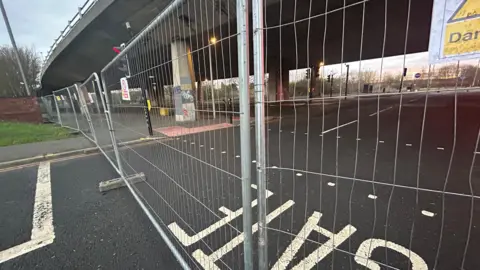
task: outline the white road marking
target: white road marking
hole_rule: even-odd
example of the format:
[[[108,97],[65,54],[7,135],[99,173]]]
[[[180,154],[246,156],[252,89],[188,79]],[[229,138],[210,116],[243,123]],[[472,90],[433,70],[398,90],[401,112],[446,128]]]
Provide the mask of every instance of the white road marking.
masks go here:
[[[188,142],[186,141],[188,140],[183,140],[184,143]]]
[[[214,150],[214,148],[210,148],[210,150]]]
[[[380,140],[379,143],[384,143],[384,141],[382,140]]]
[[[219,212],[220,211],[227,215],[227,216],[194,235],[192,236],[188,235],[177,223],[174,222],[167,226],[171,231],[181,243],[185,246],[189,246],[197,242],[203,238],[209,235],[218,229],[230,222],[234,219],[243,214],[243,208],[237,209],[236,211],[232,211],[223,206],[219,208]],[[257,198],[251,202],[251,207],[255,207],[258,203]],[[266,190],[266,199],[273,195],[273,192]],[[257,185],[253,184],[252,183],[251,187],[257,190]]]
[[[306,135],[308,135],[308,133],[303,133]]]
[[[240,158],[240,155],[236,155],[236,158]]]
[[[408,143],[407,142],[406,146],[411,147],[413,145]]]
[[[256,163],[256,160],[252,160],[252,163]]]
[[[227,152],[225,151],[220,152],[223,154],[224,154]]]
[[[273,166],[270,168],[279,168],[277,166]]]
[[[423,210],[422,209],[421,213],[426,216],[430,217],[434,217],[435,215],[436,214],[429,211]]]
[[[306,258],[305,258],[292,268],[292,270],[298,270],[311,269],[335,249],[339,246],[354,233],[356,232],[356,228],[349,224],[336,234],[335,234],[317,225],[316,224],[314,230],[330,239],[321,245]]]
[[[290,133],[294,134],[296,132],[293,131]]]
[[[195,145],[195,142],[191,142],[191,145]]]
[[[375,116],[378,112],[378,114],[385,111],[389,110],[393,108],[391,105],[390,107],[388,107],[377,112],[375,112],[369,115],[370,116]]]
[[[0,264],[9,260],[50,244],[53,243],[55,237],[53,223],[52,201],[51,192],[50,162],[41,162],[38,169],[33,214],[33,221],[31,235],[31,240],[3,251],[0,251]]]
[[[341,136],[337,136],[337,139],[341,138]]]
[[[475,154],[480,154],[480,152],[475,152]]]
[[[180,140],[179,136],[178,138],[177,136],[176,140]]]
[[[200,145],[200,147],[204,147],[204,145]]]
[[[392,242],[381,239],[368,239],[362,242],[356,253],[355,260],[358,264],[362,265],[371,270],[379,270],[381,269],[380,265],[376,262],[370,259],[370,257],[374,250],[379,247],[385,247],[395,251],[405,256],[411,260],[412,266],[411,268],[415,270],[428,270],[428,267],[425,261],[417,254],[410,250]]]
[[[442,147],[437,147],[437,150],[444,150],[444,148]]]
[[[296,176],[302,176],[304,174],[300,173],[296,173]]]
[[[327,183],[328,186],[333,186],[331,187],[335,186],[335,183],[331,182],[330,182]]]
[[[355,139],[358,141],[359,141],[362,139],[360,138]]]
[[[322,215],[321,213],[315,211],[308,219],[306,223],[297,235],[271,269],[282,270],[286,269],[302,245],[303,245],[306,239],[314,229],[317,225]]]
[[[358,121],[356,120],[349,122],[333,128],[327,130],[321,133],[324,134],[340,128],[354,123]]]
[[[369,193],[368,198],[373,199],[377,199],[377,196],[372,194],[370,194]]]
[[[218,260],[231,251],[243,242],[245,237],[243,232],[237,236],[214,252],[210,255],[207,255],[200,249],[195,250],[192,255],[203,268],[207,270],[217,270],[221,269],[214,263]],[[289,200],[278,208],[273,211],[267,215],[266,220],[266,224],[269,224],[272,220],[276,218],[288,209],[294,205],[294,201]],[[252,227],[252,234],[258,232],[258,223],[255,223]]]

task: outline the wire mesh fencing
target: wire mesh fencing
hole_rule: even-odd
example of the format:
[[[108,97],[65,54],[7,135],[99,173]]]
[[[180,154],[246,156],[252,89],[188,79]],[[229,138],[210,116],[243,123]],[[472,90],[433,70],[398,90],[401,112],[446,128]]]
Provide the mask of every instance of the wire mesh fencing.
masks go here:
[[[192,268],[211,267],[218,265],[232,269],[243,262],[242,241],[238,242],[242,233],[242,215],[252,215],[242,208],[241,152],[250,149],[250,145],[241,151],[239,129],[239,84],[249,85],[236,76],[237,64],[237,30],[234,23],[236,16],[236,1],[221,1],[217,3],[205,1],[174,1],[128,44],[122,48],[121,53],[102,70],[103,87],[110,104],[111,117],[115,138],[119,145],[119,166],[125,176],[145,174],[145,181],[129,185],[131,191],[147,209],[153,223],[179,257],[182,265]],[[149,139],[146,145],[134,146],[125,143],[131,140],[143,139]],[[230,252],[221,247],[238,237]],[[216,255],[223,252],[227,254],[228,260]],[[247,206],[256,205],[257,201],[249,200]],[[248,185],[248,191],[255,190],[256,186]]]
[[[53,91],[54,102],[55,102],[58,115],[59,115],[59,121],[62,126],[70,129],[78,131],[79,129],[79,125],[77,113],[78,107],[77,109],[73,100],[76,96],[76,91],[75,86],[71,86],[59,90]]]
[[[474,72],[476,68],[469,63],[469,82],[460,62],[448,65],[453,71],[447,75],[437,72],[446,65],[428,66],[422,71],[407,74],[407,57],[417,40],[418,30],[414,25],[424,4],[412,1],[281,1],[274,3],[267,1],[252,1],[256,117],[256,163],[258,187],[265,178],[267,189],[277,195],[267,199],[266,213],[259,216],[259,222],[264,224],[263,236],[267,243],[259,246],[259,269],[360,269],[463,269],[480,267],[475,255],[479,212],[475,205],[479,198],[474,189],[478,175],[476,160],[480,122],[472,116],[477,114],[478,89],[470,87],[475,85]],[[269,221],[269,213],[287,199],[296,203],[275,220]],[[264,116],[278,117],[278,121],[265,123]],[[396,55],[394,72],[392,61],[387,56]],[[307,89],[297,92],[297,86]]]
[[[48,121],[59,124],[58,116],[54,99],[54,95],[47,95],[40,98],[41,104],[44,109],[45,114]]]
[[[148,26],[135,36],[101,72],[102,87],[95,73],[77,88],[78,99],[70,97],[70,88],[55,91],[50,103],[54,102],[60,124],[78,129],[91,136],[122,177],[133,195],[183,268],[214,269],[476,269],[480,267],[474,253],[478,248],[478,210],[475,206],[480,195],[475,192],[478,176],[476,160],[480,130],[479,112],[478,65],[460,62],[444,65],[430,65],[407,75],[407,57],[419,48],[411,45],[421,33],[411,27],[427,8],[425,3],[408,0],[332,1],[255,1],[233,0],[218,1],[176,0],[169,4]],[[77,124],[70,115],[85,115]],[[140,174],[142,181],[131,180]]]

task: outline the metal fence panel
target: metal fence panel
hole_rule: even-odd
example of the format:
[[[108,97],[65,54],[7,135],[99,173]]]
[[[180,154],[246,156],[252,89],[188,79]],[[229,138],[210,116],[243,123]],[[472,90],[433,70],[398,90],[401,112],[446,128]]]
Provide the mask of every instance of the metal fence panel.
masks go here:
[[[480,194],[473,189],[478,181],[477,157],[480,131],[479,109],[480,93],[474,86],[477,61],[424,67],[416,76],[403,74],[408,62],[413,44],[418,46],[418,11],[425,1],[386,1],[253,1],[253,48],[255,77],[257,177],[260,192],[264,176],[269,190],[280,197],[280,203],[290,200],[296,203],[271,223],[268,218],[279,202],[273,198],[259,199],[259,205],[266,204],[264,213],[259,212],[259,232],[266,231],[266,235],[259,235],[258,269],[475,269],[480,267],[475,255],[480,213],[476,206]],[[263,117],[276,117],[278,121],[266,122]],[[386,58],[393,51],[400,55],[395,58]],[[462,65],[468,67],[469,73],[462,71]]]
[[[77,119],[76,109],[74,105],[73,98],[74,100],[74,95],[72,95],[72,91],[75,92],[73,87],[67,87],[59,90],[53,91],[53,95],[56,105],[57,112],[59,116],[59,121],[62,126],[73,130],[77,131],[79,130],[78,117]]]
[[[248,70],[242,74],[247,78],[237,78],[237,33],[233,23],[236,17],[235,1],[221,1],[216,4],[205,1],[175,1],[128,44],[117,57],[102,70],[102,80],[106,96],[109,102],[114,137],[118,144],[119,165],[125,177],[144,172],[146,181],[129,185],[130,190],[139,201],[184,268],[214,267],[218,265],[231,269],[243,266],[242,244],[244,240],[241,217],[251,217],[251,207],[257,204],[248,197],[247,209],[242,209],[242,179],[250,179],[250,172],[242,178],[240,158],[250,146],[240,150],[240,132],[238,126],[239,107],[237,82],[241,81],[240,88],[246,95],[244,110],[249,112],[248,99]],[[244,131],[250,133],[248,114],[243,114]],[[148,139],[148,143],[136,147],[128,142]],[[244,181],[244,190],[249,191],[257,187]],[[251,261],[253,251],[249,248],[248,253]],[[253,243],[250,235],[245,242]],[[242,16],[247,19],[246,8]],[[219,27],[227,22],[228,27]],[[242,34],[246,38],[246,28]],[[227,244],[230,248],[221,248]],[[248,226],[252,225],[249,219]]]

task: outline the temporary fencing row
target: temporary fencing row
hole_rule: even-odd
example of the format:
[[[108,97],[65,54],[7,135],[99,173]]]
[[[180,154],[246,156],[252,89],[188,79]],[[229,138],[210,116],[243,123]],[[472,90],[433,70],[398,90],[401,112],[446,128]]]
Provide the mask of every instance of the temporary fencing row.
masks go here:
[[[385,93],[382,89],[386,82],[383,66],[386,28],[381,53],[380,73],[374,92],[363,86],[367,74],[362,74],[362,50],[365,21],[366,1],[333,6],[292,1],[257,1],[237,0],[210,1],[198,0],[174,0],[111,61],[101,70],[101,83],[95,72],[83,83],[58,90],[43,99],[53,112],[52,121],[82,133],[96,144],[125,182],[129,190],[184,269],[307,269],[327,267],[332,269],[365,267],[369,269],[397,268],[427,269],[443,265],[476,266],[471,254],[472,225],[478,216],[473,203],[480,197],[473,192],[472,177],[478,146],[478,123],[463,122],[465,141],[458,143],[467,151],[457,155],[457,115],[460,111],[467,120],[474,112],[470,103],[476,96],[460,86],[458,77],[453,77],[454,87],[441,93],[431,90],[431,72],[421,74],[425,84],[420,92],[405,92]],[[328,93],[325,80],[314,80],[326,61],[327,27],[341,24],[340,76],[339,90]],[[344,66],[345,24],[361,28],[361,40],[350,45],[360,49],[357,84],[348,91],[349,65]],[[455,221],[455,216],[446,215],[446,198],[470,209],[460,237],[454,239],[445,232]],[[307,79],[308,96],[296,97],[297,80],[288,81],[289,69],[306,68],[311,69]],[[437,215],[426,210],[425,204],[441,204],[437,232],[424,232],[422,217]],[[385,8],[384,21],[392,13],[410,14],[411,7],[394,0]],[[442,247],[452,244],[460,251],[451,262],[441,261]],[[447,189],[451,172],[457,172],[464,190]],[[447,145],[434,151],[451,150],[445,157],[427,151],[438,141]],[[442,129],[445,138],[432,138],[430,129]],[[252,41],[254,76],[250,76],[250,37]],[[222,89],[223,106],[215,102],[216,89]],[[251,125],[251,92],[254,98],[254,126]],[[133,146],[127,142],[148,138],[147,143]],[[444,175],[433,168],[439,164],[447,170]],[[428,243],[415,240],[418,233],[428,239]],[[323,52],[309,47],[315,42],[321,45]],[[134,175],[142,175],[142,181],[130,181]],[[293,87],[293,97],[288,101],[288,89]],[[248,28],[250,11],[254,27]],[[404,41],[408,40],[408,21]],[[372,252],[383,247],[384,253]],[[451,120],[453,125],[439,124]],[[311,64],[314,55],[318,63]],[[274,117],[278,122],[268,123]],[[434,178],[442,181],[429,182]]]

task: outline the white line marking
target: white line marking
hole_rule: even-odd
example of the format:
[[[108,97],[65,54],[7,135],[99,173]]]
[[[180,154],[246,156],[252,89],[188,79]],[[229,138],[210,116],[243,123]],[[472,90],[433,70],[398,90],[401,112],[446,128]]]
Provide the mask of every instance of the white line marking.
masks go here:
[[[422,210],[421,213],[426,216],[430,217],[434,217],[435,215],[436,214],[425,210]]]
[[[191,145],[195,145],[195,142],[191,142]]]
[[[377,199],[377,196],[372,194],[370,194],[369,193],[368,198],[373,199]]]
[[[192,255],[203,268],[207,270],[214,270],[221,269],[214,263],[218,260],[231,251],[239,245],[244,242],[244,233],[240,234],[210,255],[206,255],[201,249],[197,249]],[[269,224],[272,220],[276,218],[288,209],[294,205],[294,201],[290,200],[272,212],[267,215],[266,220],[266,224]],[[252,227],[252,234],[258,232],[258,223],[255,223]]]
[[[292,270],[298,270],[311,269],[335,249],[339,246],[354,233],[356,232],[356,228],[349,224],[336,234],[335,234],[317,225],[315,226],[314,230],[330,239],[321,245],[306,258],[305,258],[292,268]]]
[[[240,155],[236,155],[236,158],[240,158]]]
[[[377,112],[375,112],[369,115],[370,116],[375,116],[378,112],[378,114],[385,111],[389,110],[393,108],[391,105],[390,107],[388,107]]]
[[[392,242],[381,239],[368,239],[362,242],[356,253],[355,260],[358,264],[362,265],[369,269],[374,270],[379,270],[381,269],[380,265],[376,262],[370,259],[371,255],[377,247],[385,247],[389,249],[393,250],[405,256],[411,260],[412,265],[411,269],[420,270],[428,270],[428,267],[424,260],[417,254],[410,250]]]
[[[384,141],[382,140],[380,140],[379,143],[384,143]]]
[[[442,147],[437,147],[437,150],[444,150],[444,148]]]
[[[296,176],[302,176],[304,174],[298,173],[297,172]]]
[[[480,154],[480,152],[475,152],[475,154]]]
[[[184,143],[188,142],[186,141],[188,140],[183,140]]]
[[[174,222],[167,226],[171,231],[181,243],[185,246],[189,246],[195,243],[214,232],[218,229],[230,222],[234,219],[243,214],[243,208],[240,208],[233,212],[223,206],[218,210],[228,215],[227,216],[216,222],[205,229],[192,236],[188,235],[177,223]],[[257,198],[251,202],[251,208],[255,207],[258,203]],[[273,195],[273,192],[266,190],[266,199]],[[252,183],[251,187],[257,190],[257,185],[253,184]]]
[[[342,137],[341,136],[337,136],[338,139]]]
[[[181,139],[177,137],[176,140],[180,140]]]
[[[306,135],[308,135],[308,133],[303,133]]]
[[[224,154],[227,152],[225,151],[220,152],[223,154]]]
[[[273,166],[270,168],[279,168],[277,166]]]
[[[336,127],[330,129],[323,132],[321,133],[324,134],[337,129],[343,127],[354,123],[358,121],[356,120],[349,122]]]
[[[50,244],[53,243],[55,237],[53,223],[52,201],[51,192],[50,162],[41,162],[38,169],[35,196],[32,228],[31,235],[31,240],[3,251],[0,252],[0,264],[9,260]]]
[[[256,163],[256,160],[252,160],[252,163]]]
[[[355,139],[358,141],[359,141],[362,139],[360,138]]]
[[[214,150],[214,148],[210,148],[210,150]]]
[[[406,146],[411,147],[412,145],[413,144],[408,144],[407,142]]]
[[[204,147],[204,145],[200,145],[200,147]]]
[[[222,205],[219,209],[219,211],[220,211],[226,215],[228,216],[233,215],[234,215],[234,212],[223,206]]]
[[[327,185],[332,187],[335,186],[335,183],[331,182],[328,182]]]

